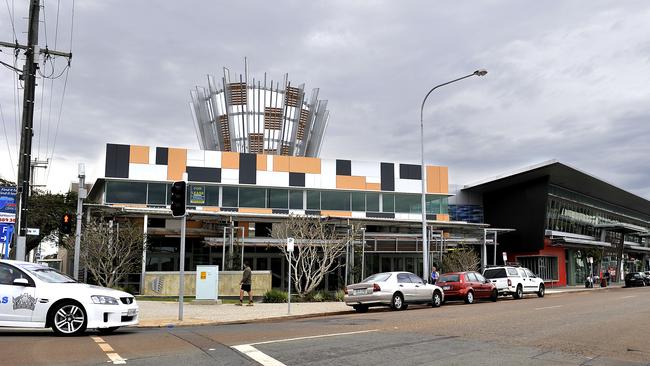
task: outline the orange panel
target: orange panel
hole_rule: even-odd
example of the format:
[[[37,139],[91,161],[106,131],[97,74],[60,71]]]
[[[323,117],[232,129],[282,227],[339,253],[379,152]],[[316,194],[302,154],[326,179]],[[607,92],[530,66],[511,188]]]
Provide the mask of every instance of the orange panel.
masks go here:
[[[448,188],[448,167],[440,167],[440,178],[439,182],[440,186],[440,193],[448,193],[449,189]]]
[[[187,158],[187,150],[178,148],[168,148],[168,169],[167,180],[181,180],[186,170]]]
[[[381,190],[381,184],[379,183],[366,183],[366,190],[370,190],[379,191]]]
[[[222,168],[233,169],[239,169],[239,153],[237,152],[225,152],[225,151],[221,153],[222,159],[221,166]]]
[[[362,176],[344,176],[336,175],[336,189],[347,189],[366,190],[366,178]]]
[[[278,172],[289,172],[290,170],[290,160],[288,156],[275,155],[274,157],[273,155],[273,171]]]
[[[203,206],[202,209],[202,211],[217,212],[221,211],[219,207],[215,207]]]
[[[238,212],[243,213],[249,213],[268,214],[272,214],[272,209],[262,208],[239,208]]]
[[[198,229],[202,228],[203,224],[201,221],[189,220],[187,220],[186,223],[186,227],[189,228],[198,228]]]
[[[290,172],[300,173],[304,173],[321,174],[321,162],[319,158],[305,157],[289,157]]]
[[[149,164],[149,146],[144,146],[130,145],[130,156],[129,163]]]
[[[263,154],[257,154],[257,165],[256,163],[257,168],[255,168],[259,171],[265,171],[268,169],[267,166],[268,158],[267,160],[267,155]]]
[[[439,221],[450,221],[449,215],[447,214],[436,214],[436,220]]]
[[[426,166],[426,173],[427,193],[440,193],[440,167],[436,166]]]
[[[348,211],[341,211],[325,210],[321,210],[321,216],[327,216],[346,217],[351,217],[352,215],[352,213]]]

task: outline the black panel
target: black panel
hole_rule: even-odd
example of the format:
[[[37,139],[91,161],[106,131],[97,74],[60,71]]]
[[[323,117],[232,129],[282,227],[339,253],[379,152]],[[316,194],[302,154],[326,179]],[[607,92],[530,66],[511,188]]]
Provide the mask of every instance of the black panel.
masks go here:
[[[164,147],[157,147],[156,150],[156,165],[167,165],[168,163],[168,148]]]
[[[239,209],[238,208],[226,207],[222,207],[221,206],[220,211],[225,212],[238,212]]]
[[[106,151],[106,156],[105,177],[120,178],[128,178],[129,173],[130,145],[107,144]]]
[[[427,219],[428,220],[437,220],[437,215],[435,214],[428,214],[426,215]]]
[[[394,213],[374,212],[366,212],[366,217],[371,218],[395,218],[395,214]]]
[[[244,153],[239,153],[239,184],[256,184],[256,174],[257,158],[256,154]]]
[[[338,160],[337,158],[336,163],[336,175],[349,176],[351,176],[351,161],[349,160]]]
[[[400,178],[403,179],[411,179],[420,180],[421,178],[421,166],[419,165],[405,164],[400,164]]]
[[[272,214],[289,214],[289,210],[287,209],[272,209]]]
[[[185,169],[188,175],[188,180],[194,182],[206,182],[221,183],[221,168],[216,168],[194,167],[189,166]]]
[[[385,163],[381,162],[381,191],[395,191],[394,176],[394,163]]]
[[[305,185],[305,173],[296,173],[290,172],[289,175],[289,184],[290,186],[299,187],[304,187]]]
[[[319,216],[321,215],[321,211],[319,210],[306,210],[305,213],[305,215],[312,216]]]

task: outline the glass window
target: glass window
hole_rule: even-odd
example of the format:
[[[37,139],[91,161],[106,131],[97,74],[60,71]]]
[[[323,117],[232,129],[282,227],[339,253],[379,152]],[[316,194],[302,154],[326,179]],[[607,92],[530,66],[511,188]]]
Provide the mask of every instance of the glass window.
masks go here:
[[[352,200],[352,211],[366,211],[365,204],[365,193],[361,192],[352,192],[351,196]]]
[[[503,278],[507,277],[506,270],[503,268],[496,268],[492,269],[486,269],[483,274],[486,278],[490,279],[499,278]]]
[[[318,191],[308,190],[307,193],[307,209],[314,210],[320,210],[320,192]]]
[[[409,274],[410,279],[412,283],[421,284],[423,284],[424,283],[422,279],[418,276],[414,274]]]
[[[433,195],[427,195],[426,198],[426,212],[429,214],[438,214],[442,213],[441,210],[441,200],[439,196]]]
[[[476,282],[478,281],[474,273],[472,272],[468,272],[470,273],[466,273],[466,281],[472,282]]]
[[[303,191],[301,190],[291,190],[289,194],[289,208],[291,209],[295,209],[302,210],[303,208]]]
[[[223,190],[222,205],[225,207],[238,207],[238,191],[237,187],[227,187],[225,186],[221,189]]]
[[[516,269],[513,268],[509,268],[507,269],[508,275],[515,276],[519,276],[519,275]]]
[[[397,275],[397,279],[398,283],[411,283],[411,281],[409,275],[409,274],[404,273],[400,273],[398,274]]]
[[[484,283],[486,280],[483,276],[478,273],[474,273],[474,274],[479,282]]]
[[[446,275],[442,275],[437,282],[459,282],[459,275],[455,274],[450,274]]]
[[[239,187],[239,207],[246,207],[265,208],[266,198],[266,189],[260,188],[247,188]]]
[[[395,194],[395,212],[402,213],[421,213],[421,195],[405,194]]]
[[[394,194],[389,194],[386,193],[382,194],[382,200],[383,212],[395,212],[395,199]]]
[[[392,275],[389,273],[377,273],[379,274],[374,274],[368,277],[364,280],[361,282],[384,282]]]
[[[52,268],[44,266],[36,265],[28,265],[23,267],[29,272],[37,277],[42,281],[50,283],[76,283],[76,281],[68,276]]]
[[[219,187],[217,186],[205,186],[205,205],[212,206],[219,206]]]
[[[20,270],[10,265],[4,263],[0,263],[0,285],[13,285],[14,280],[24,278],[28,280],[29,284],[33,286],[33,280],[27,276]]]
[[[288,207],[288,190],[284,189],[268,189],[268,206],[266,206],[270,208],[287,209]]]
[[[162,183],[149,183],[148,188],[147,203],[150,204],[165,205],[168,194],[169,185]]]
[[[146,203],[147,183],[143,182],[112,181],[111,181],[107,181],[106,184],[106,203],[131,203],[144,204]]]
[[[379,212],[379,200],[380,194],[378,193],[366,193],[366,210],[370,212]]]
[[[325,191],[321,191],[321,209],[326,210],[335,210],[350,211],[350,192]]]

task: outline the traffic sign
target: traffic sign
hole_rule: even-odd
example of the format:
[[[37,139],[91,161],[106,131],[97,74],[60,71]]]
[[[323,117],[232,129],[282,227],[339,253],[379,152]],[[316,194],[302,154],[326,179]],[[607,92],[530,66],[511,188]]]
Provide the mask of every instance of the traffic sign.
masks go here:
[[[293,252],[294,250],[294,238],[287,238],[287,251],[289,252]]]
[[[26,231],[26,235],[30,235],[37,236],[40,234],[40,229],[38,228],[27,228]]]

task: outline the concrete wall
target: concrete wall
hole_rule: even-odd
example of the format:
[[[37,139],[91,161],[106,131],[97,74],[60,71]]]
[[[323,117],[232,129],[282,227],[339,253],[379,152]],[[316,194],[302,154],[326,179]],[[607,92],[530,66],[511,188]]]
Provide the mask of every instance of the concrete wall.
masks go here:
[[[144,282],[144,296],[178,296],[179,292],[179,272],[146,272]],[[242,276],[242,271],[219,271],[219,287],[218,296],[239,296],[240,284]],[[252,271],[252,291],[254,296],[261,296],[271,289],[271,271]],[[185,272],[185,287],[184,296],[195,296],[196,290],[196,272],[193,271],[189,272]]]

